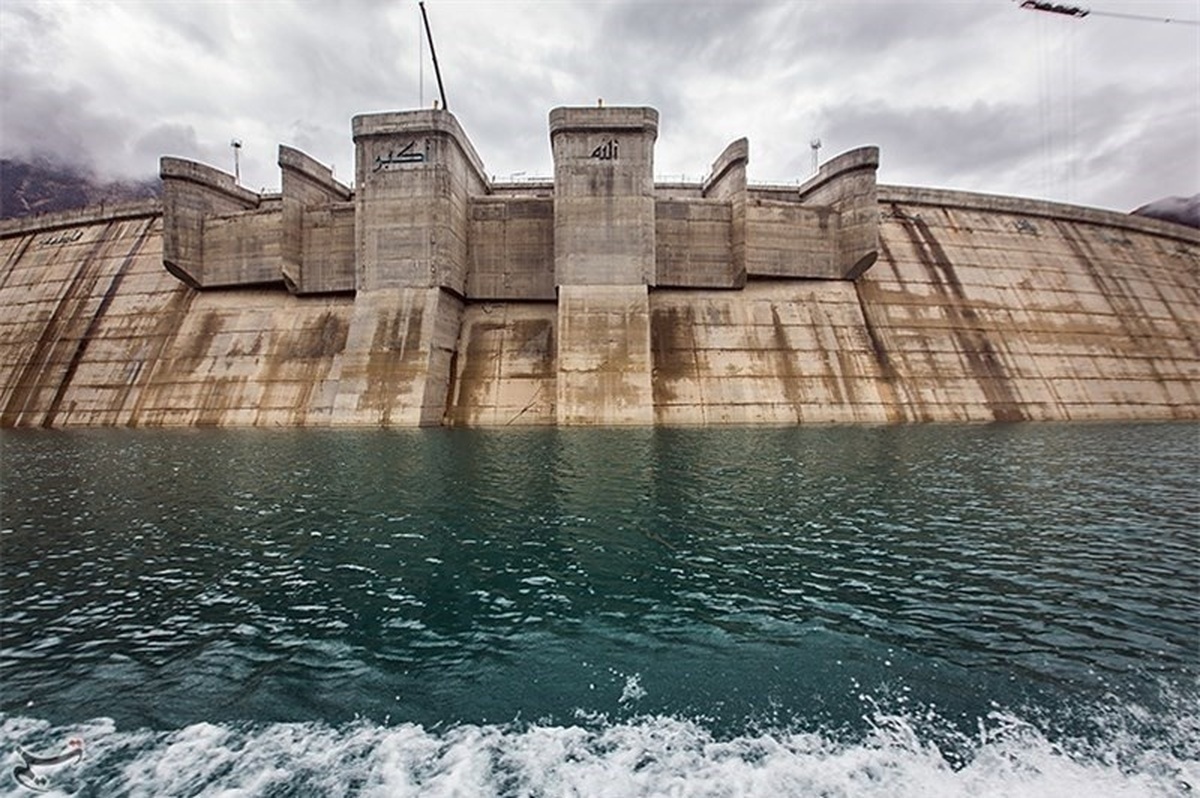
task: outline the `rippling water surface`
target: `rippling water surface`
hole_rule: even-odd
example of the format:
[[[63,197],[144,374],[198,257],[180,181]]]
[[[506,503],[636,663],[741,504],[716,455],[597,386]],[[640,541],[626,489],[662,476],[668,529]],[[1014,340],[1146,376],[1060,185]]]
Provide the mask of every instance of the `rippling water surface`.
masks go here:
[[[56,754],[73,735],[86,741],[83,761],[39,770],[53,789],[76,795],[1184,795],[1200,793],[1200,514],[1200,426],[1184,424],[1030,425],[857,428],[421,431],[6,431],[0,434],[0,747]],[[7,767],[0,788],[21,794]]]

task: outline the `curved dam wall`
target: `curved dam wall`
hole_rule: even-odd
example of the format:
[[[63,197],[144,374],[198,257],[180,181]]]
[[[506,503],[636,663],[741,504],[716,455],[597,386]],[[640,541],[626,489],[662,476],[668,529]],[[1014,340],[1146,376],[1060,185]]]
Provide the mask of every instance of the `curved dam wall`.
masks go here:
[[[494,184],[452,116],[436,110],[355,118],[359,170],[353,192],[302,153],[281,147],[282,193],[253,195],[211,168],[164,158],[165,201],[0,223],[0,426],[698,424],[1199,418],[1200,410],[1200,232],[1177,225],[1097,210],[1003,197],[874,185],[877,153],[868,147],[833,160],[803,186],[755,187],[746,183],[747,142],[733,142],[700,184],[655,184],[650,176],[658,116],[649,109],[555,109],[550,118],[556,177],[543,183]]]

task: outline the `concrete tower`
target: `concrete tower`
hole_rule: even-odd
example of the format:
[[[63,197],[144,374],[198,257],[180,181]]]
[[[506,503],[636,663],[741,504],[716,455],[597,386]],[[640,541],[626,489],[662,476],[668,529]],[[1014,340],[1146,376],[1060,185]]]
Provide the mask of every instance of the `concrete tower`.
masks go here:
[[[648,107],[590,108],[556,108],[550,112],[549,125],[555,168],[554,221],[555,281],[558,288],[557,419],[559,424],[590,423],[588,419],[603,418],[607,424],[653,424],[648,286],[655,285],[656,270],[653,153],[658,123],[658,112]]]

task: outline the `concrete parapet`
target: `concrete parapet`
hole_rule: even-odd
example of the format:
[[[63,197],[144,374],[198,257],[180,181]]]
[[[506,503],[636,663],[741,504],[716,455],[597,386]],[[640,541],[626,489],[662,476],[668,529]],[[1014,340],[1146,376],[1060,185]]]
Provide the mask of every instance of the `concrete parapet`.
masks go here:
[[[464,296],[468,269],[469,207],[471,197],[488,193],[488,181],[480,160],[455,118],[445,110],[416,111],[355,116],[352,123],[356,150],[356,214],[357,288],[361,290],[439,286]]]
[[[734,252],[732,230],[733,203],[719,200],[703,200],[659,199],[656,203],[656,253],[657,287],[740,288],[745,282],[744,267],[739,270]]]
[[[1200,230],[1165,221],[1122,212],[1025,198],[953,190],[887,185],[879,185],[878,190],[878,201],[882,204],[894,203],[1006,214],[1018,217],[1057,219],[1070,222],[1081,222],[1145,233],[1191,243],[1200,243]]]
[[[157,198],[127,202],[106,204],[102,203],[87,207],[11,219],[0,220],[0,239],[32,233],[43,235],[51,234],[56,231],[102,221],[107,222],[122,220],[156,217],[162,215],[162,203]]]
[[[167,186],[166,180],[175,181],[173,185],[180,183],[190,183],[205,190],[204,199],[210,203],[205,210],[217,213],[254,208],[259,205],[260,195],[237,184],[234,176],[220,170],[198,162],[164,155],[160,160],[160,176],[164,181],[164,191]]]
[[[285,200],[291,198],[300,202],[304,207],[329,202],[349,201],[353,195],[353,190],[335,179],[331,169],[297,149],[281,144],[278,149],[278,164],[281,168],[282,180],[282,195]]]
[[[484,197],[472,199],[470,230],[470,265],[466,293],[472,300],[554,300],[556,296],[554,277],[554,204],[552,198]]]
[[[165,157],[160,160],[160,173],[163,183],[163,204],[164,226],[163,261],[167,270],[193,288],[208,288],[261,285],[281,281],[278,234],[272,209],[262,209],[263,197],[238,185],[233,176],[203,164],[179,158]]]
[[[455,116],[448,111],[437,109],[416,110],[355,115],[352,119],[352,130],[355,140],[362,138],[429,134],[437,136],[445,136],[445,142],[457,148],[463,157],[470,162],[471,168],[482,178],[486,177],[483,163]],[[357,167],[371,169],[375,166],[374,162],[368,163],[357,162]]]
[[[747,185],[746,170],[749,158],[749,144],[747,139],[741,138],[728,145],[712,166],[710,175],[704,182],[702,190],[705,197],[726,200],[731,204],[730,235],[732,278],[732,287],[740,287],[745,284],[747,277]]]
[[[868,146],[848,151],[821,165],[818,173],[799,187],[797,196],[805,205],[822,205],[830,207],[837,215],[834,258],[831,273],[817,274],[808,276],[855,280],[874,263],[878,255],[878,206],[876,176],[879,160],[878,147]]]
[[[655,191],[653,179],[653,154],[658,122],[657,110],[644,107],[559,108],[552,110],[549,119],[551,146],[555,164],[555,282],[559,285],[654,285],[656,281],[655,244]]]
[[[291,293],[304,294],[352,291],[355,286],[354,220],[353,192],[334,178],[330,169],[298,150],[280,144],[278,161],[282,179],[282,217],[279,231],[282,275]]]
[[[657,138],[659,116],[656,109],[644,106],[576,107],[563,106],[552,109],[549,115],[549,130],[552,143],[555,136],[561,133],[599,133],[604,144],[608,140],[603,136],[607,132],[628,132],[640,137],[648,136],[651,143]]]
[[[650,424],[654,421],[651,369],[649,295],[647,286],[596,286],[564,285],[559,288],[558,314],[556,419],[560,425],[627,425]]]
[[[710,173],[703,182],[701,189],[703,197],[715,199],[730,199],[747,189],[746,168],[749,158],[749,144],[747,138],[741,138],[729,144],[713,163]]]

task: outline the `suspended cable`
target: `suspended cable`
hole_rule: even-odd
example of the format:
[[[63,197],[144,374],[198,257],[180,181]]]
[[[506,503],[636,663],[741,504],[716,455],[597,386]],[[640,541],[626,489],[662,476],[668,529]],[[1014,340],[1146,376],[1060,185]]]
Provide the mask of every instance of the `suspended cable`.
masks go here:
[[[1089,16],[1100,16],[1127,19],[1132,20],[1200,26],[1200,20],[1183,19],[1117,12],[1105,11],[1097,11],[1076,6],[1047,2],[1039,0],[1025,0],[1020,4],[1022,9],[1051,13],[1078,18],[1083,18]]]
[[[1171,23],[1194,26],[1200,26],[1200,20],[1171,18],[1115,12],[1097,11],[1092,10],[1091,15],[1120,18],[1142,21],[1146,21],[1166,23]]]

